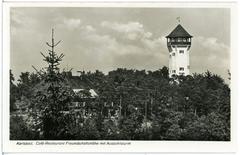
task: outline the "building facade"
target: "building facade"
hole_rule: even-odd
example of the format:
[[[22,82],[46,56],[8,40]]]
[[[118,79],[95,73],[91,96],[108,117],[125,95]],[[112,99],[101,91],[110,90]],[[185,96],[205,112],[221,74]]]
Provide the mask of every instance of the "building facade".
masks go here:
[[[192,37],[179,23],[176,28],[167,36],[166,35],[167,40],[167,44],[169,52],[169,77],[171,77],[174,75],[183,75],[185,76],[190,74],[190,70],[189,55],[191,45]]]

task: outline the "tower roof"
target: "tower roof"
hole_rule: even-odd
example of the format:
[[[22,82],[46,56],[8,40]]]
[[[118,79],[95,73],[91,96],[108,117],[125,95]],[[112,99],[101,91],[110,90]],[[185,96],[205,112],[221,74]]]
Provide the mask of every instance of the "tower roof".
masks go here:
[[[165,37],[167,38],[171,38],[182,37],[186,37],[191,38],[192,37],[179,23],[176,28],[167,36]]]

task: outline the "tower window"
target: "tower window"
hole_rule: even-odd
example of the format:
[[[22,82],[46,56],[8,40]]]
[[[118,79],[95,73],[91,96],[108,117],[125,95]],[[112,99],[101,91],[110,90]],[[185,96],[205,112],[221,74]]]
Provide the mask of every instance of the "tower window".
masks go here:
[[[180,67],[179,69],[180,71],[184,71],[184,67]]]
[[[175,53],[172,53],[172,56],[175,56]]]
[[[177,40],[178,42],[182,42],[182,38],[178,38]]]
[[[180,50],[179,53],[182,54],[184,53],[184,50]]]
[[[176,70],[172,70],[172,73],[176,73]]]
[[[187,68],[190,69],[190,66],[188,64]]]

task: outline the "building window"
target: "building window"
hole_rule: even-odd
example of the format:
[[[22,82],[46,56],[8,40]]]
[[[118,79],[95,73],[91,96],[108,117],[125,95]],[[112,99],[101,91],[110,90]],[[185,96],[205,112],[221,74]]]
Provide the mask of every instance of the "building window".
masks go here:
[[[178,42],[182,42],[182,38],[178,38],[177,40]]]
[[[180,50],[179,53],[182,54],[184,53],[184,50]]]
[[[175,53],[172,53],[172,56],[175,56]]]
[[[188,64],[187,68],[190,69],[190,66]]]
[[[180,67],[179,69],[180,71],[184,71],[184,67]]]
[[[176,70],[172,70],[172,73],[176,73]]]
[[[181,72],[180,74],[179,72],[179,75],[183,75],[185,74]]]

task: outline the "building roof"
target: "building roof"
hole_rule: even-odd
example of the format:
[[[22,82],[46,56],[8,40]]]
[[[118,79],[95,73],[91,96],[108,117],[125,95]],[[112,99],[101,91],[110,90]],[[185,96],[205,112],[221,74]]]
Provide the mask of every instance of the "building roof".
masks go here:
[[[73,92],[77,95],[79,95],[83,97],[85,96],[81,93],[84,91],[88,91],[91,98],[99,97],[98,96],[98,95],[95,91],[94,89],[88,89],[90,90],[82,89],[73,89]]]
[[[183,37],[191,38],[192,37],[179,23],[176,28],[167,36],[166,37],[166,38],[170,38]]]

